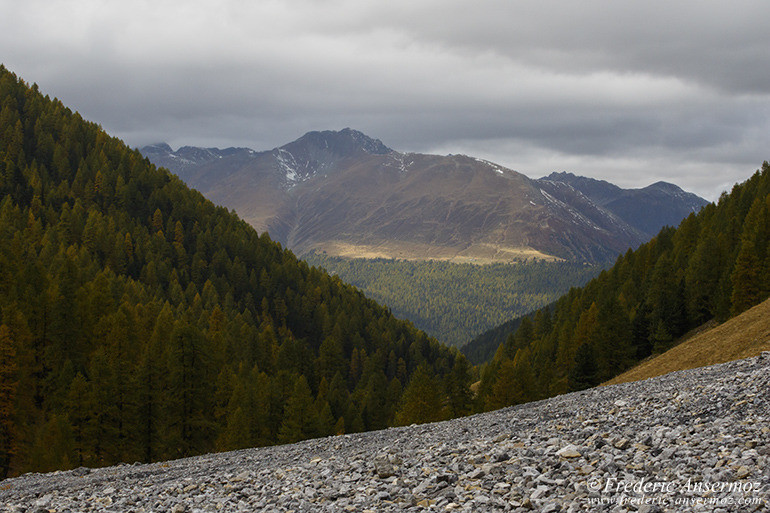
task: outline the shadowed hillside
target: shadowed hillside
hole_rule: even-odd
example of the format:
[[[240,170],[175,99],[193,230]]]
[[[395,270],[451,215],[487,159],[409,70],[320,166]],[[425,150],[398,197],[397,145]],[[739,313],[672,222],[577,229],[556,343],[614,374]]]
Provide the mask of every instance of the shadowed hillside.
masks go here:
[[[770,299],[735,317],[721,324],[708,326],[682,341],[664,353],[641,363],[635,367],[610,380],[605,384],[613,384],[646,379],[679,370],[701,367],[756,356],[765,351],[770,351]]]

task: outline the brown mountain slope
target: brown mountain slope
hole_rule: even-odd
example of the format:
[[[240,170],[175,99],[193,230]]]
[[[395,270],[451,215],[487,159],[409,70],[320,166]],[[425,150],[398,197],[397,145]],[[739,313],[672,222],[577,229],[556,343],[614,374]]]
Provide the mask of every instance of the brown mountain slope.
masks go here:
[[[353,129],[337,131],[309,132],[296,141],[263,153],[237,147],[224,150],[183,147],[175,152],[163,144],[144,148],[142,152],[156,164],[167,167],[212,200],[233,209],[254,226],[302,256],[316,250],[333,256],[397,258],[487,262],[507,262],[534,257],[603,263],[649,239],[650,235],[597,203],[559,176],[536,180],[493,163],[462,155],[433,155],[397,152]],[[677,223],[696,207],[676,200],[672,201],[682,210],[670,222]]]
[[[335,254],[341,246],[360,249],[376,248],[385,256],[407,256],[410,251],[425,258],[508,260],[532,254],[544,257],[551,255],[565,258],[599,251],[597,241],[602,234],[584,233],[597,231],[577,223],[572,229],[578,242],[574,254],[553,241],[558,235],[560,208],[552,209],[543,195],[530,179],[510,170],[480,170],[480,161],[464,156],[439,156],[416,154],[374,155],[326,177],[322,182],[310,181],[300,184],[292,190],[293,200],[268,221],[268,231],[301,254],[314,250]],[[612,246],[616,252],[635,242],[631,236]]]
[[[712,365],[729,361],[756,356],[763,351],[770,351],[770,299],[723,323],[707,329],[691,336],[666,352],[642,363],[604,384],[615,384],[646,379],[676,371]]]

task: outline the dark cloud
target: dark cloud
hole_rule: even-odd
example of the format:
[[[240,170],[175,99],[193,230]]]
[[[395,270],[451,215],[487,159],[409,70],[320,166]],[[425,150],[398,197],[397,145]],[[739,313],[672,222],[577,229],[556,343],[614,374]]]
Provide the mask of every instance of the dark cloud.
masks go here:
[[[174,1],[0,0],[0,46],[4,65],[135,146],[163,140],[175,146],[187,144],[268,149],[294,139],[308,130],[355,127],[400,150],[468,153],[493,160],[536,177],[559,169],[604,178],[626,186],[641,186],[662,178],[714,199],[723,188],[747,177],[765,159],[770,115],[770,33],[763,24],[770,18],[770,5],[763,1],[713,2],[522,1],[396,0],[387,3],[356,0]]]

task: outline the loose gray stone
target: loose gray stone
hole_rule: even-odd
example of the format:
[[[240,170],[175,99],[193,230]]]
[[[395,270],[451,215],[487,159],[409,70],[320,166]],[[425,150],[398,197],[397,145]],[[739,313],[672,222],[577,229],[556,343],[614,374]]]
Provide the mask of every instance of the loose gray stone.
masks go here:
[[[578,449],[575,445],[571,444],[561,449],[556,454],[564,458],[576,458],[582,456],[581,452]]]
[[[387,455],[379,455],[374,459],[375,469],[377,474],[379,478],[383,479],[394,476],[396,472],[395,466],[391,463]]]
[[[128,465],[45,474],[28,474],[0,482],[0,512],[163,511],[191,513],[258,511],[330,512],[473,511],[583,511],[660,513],[686,510],[723,512],[768,510],[770,447],[770,354],[764,357],[675,373],[642,382],[603,387],[451,421],[306,441],[296,444],[213,454],[162,463]],[[735,499],[760,499],[760,503],[681,506],[673,501],[678,498],[725,498],[726,494],[702,491],[703,486],[716,483],[759,487],[729,495]],[[619,504],[620,497],[639,497],[632,486],[643,484],[673,485],[674,490],[644,493],[661,504]],[[688,484],[694,490],[679,493]]]
[[[623,438],[618,440],[613,444],[615,448],[622,450],[624,450],[628,448],[630,444],[629,440],[625,438]]]

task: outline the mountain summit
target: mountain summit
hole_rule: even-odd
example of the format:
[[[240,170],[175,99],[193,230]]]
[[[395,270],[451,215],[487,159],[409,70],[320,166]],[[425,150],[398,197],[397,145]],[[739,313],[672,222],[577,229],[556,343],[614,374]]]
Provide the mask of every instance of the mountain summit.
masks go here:
[[[333,155],[346,157],[361,153],[385,155],[394,151],[385,145],[378,139],[371,138],[359,131],[349,128],[345,128],[339,131],[310,131],[298,139],[281,147],[281,149],[292,152],[300,152],[304,150],[310,150],[325,151]]]
[[[286,178],[287,184],[292,185],[310,178],[317,174],[343,167],[346,161],[364,157],[368,155],[386,155],[394,151],[387,147],[379,140],[370,138],[361,132],[348,128],[338,131],[315,131],[307,133],[295,141],[275,149],[271,153],[278,163]]]
[[[244,219],[301,255],[314,251],[338,256],[452,260],[484,263],[535,258],[603,262],[649,239],[661,226],[675,223],[707,202],[674,186],[626,190],[605,182],[566,174],[553,174],[538,181],[494,163],[464,155],[441,156],[412,153],[401,153],[356,130],[348,128],[338,131],[314,131],[273,150],[259,152],[238,147],[224,150],[181,148],[175,152],[161,143],[141,150],[155,164],[166,167],[216,202],[235,209]],[[681,192],[680,196],[671,193],[672,187]]]

